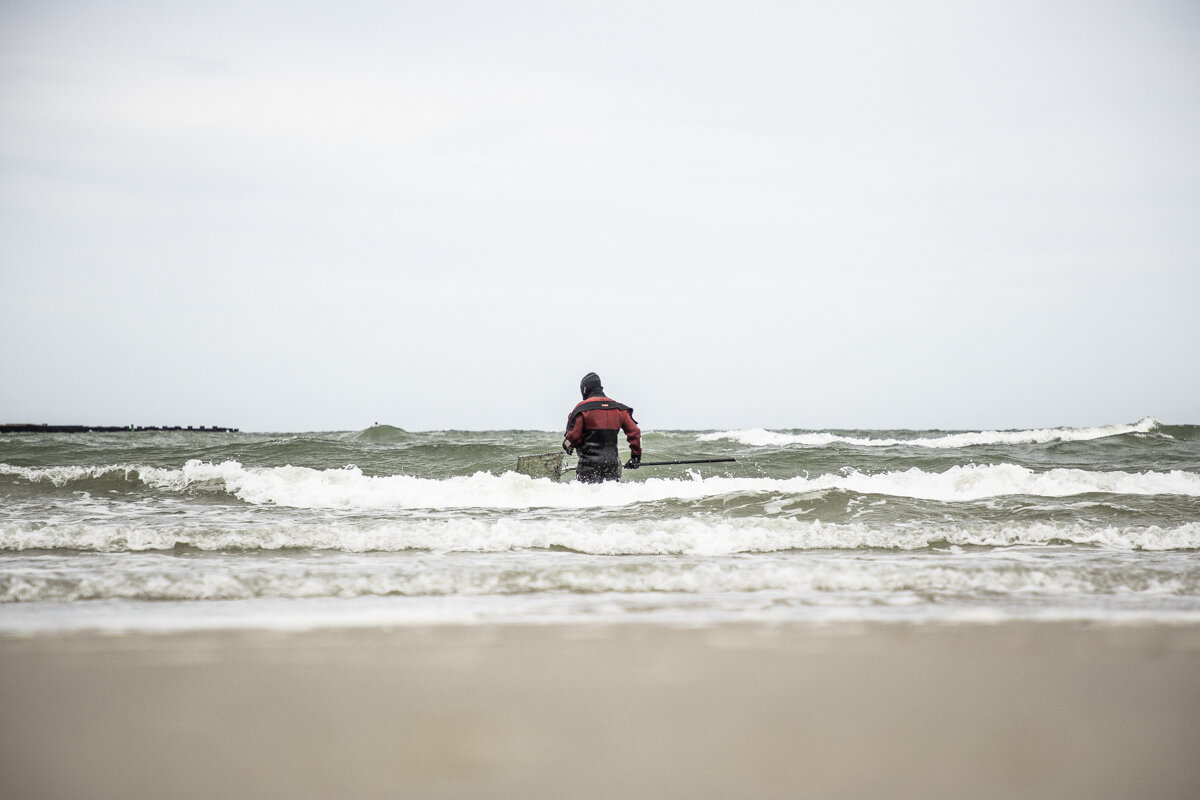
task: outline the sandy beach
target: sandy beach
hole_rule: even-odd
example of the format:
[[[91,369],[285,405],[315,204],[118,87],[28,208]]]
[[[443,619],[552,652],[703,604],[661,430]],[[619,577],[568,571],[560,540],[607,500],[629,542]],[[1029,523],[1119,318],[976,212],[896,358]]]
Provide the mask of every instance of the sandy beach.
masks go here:
[[[798,797],[857,798],[1194,798],[1200,790],[1200,626],[1117,626],[1029,622],[992,625],[846,624],[675,628],[658,625],[509,626],[109,635],[82,634],[0,638],[0,795],[11,798],[413,797],[654,798]]]

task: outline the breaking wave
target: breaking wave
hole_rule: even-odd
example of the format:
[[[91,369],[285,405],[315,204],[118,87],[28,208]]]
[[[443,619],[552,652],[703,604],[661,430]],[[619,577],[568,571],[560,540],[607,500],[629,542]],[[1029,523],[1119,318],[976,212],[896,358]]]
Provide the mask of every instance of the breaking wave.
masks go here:
[[[914,468],[872,474],[851,469],[815,477],[769,478],[708,477],[693,476],[689,479],[661,479],[592,485],[554,482],[511,473],[486,473],[438,479],[402,475],[368,476],[352,464],[335,470],[293,466],[249,468],[234,460],[215,464],[192,460],[179,469],[127,466],[26,468],[0,464],[0,474],[14,475],[26,481],[63,485],[113,479],[139,483],[151,489],[167,493],[204,492],[227,495],[249,504],[311,509],[469,509],[604,508],[671,500],[693,500],[726,495],[799,494],[832,490],[957,503],[1011,495],[1058,497],[1095,493],[1200,497],[1200,474],[1183,471],[1103,472],[1064,468],[1039,471],[1015,464],[957,465],[938,473]]]
[[[867,447],[882,447],[903,446],[948,449],[987,445],[1043,444],[1057,442],[1087,441],[1135,433],[1151,433],[1161,428],[1159,421],[1147,416],[1135,424],[1072,428],[1056,428],[1010,431],[959,432],[929,437],[899,438],[876,438],[849,436],[825,432],[784,433],[760,429],[736,430],[702,434],[698,436],[698,441],[713,441],[726,440],[753,447],[797,445],[815,447],[843,444]]]
[[[121,570],[103,569],[113,557],[95,555],[68,568],[0,570],[0,604],[122,600],[159,601],[387,597],[411,598],[642,594],[772,593],[774,598],[802,604],[825,603],[830,596],[856,595],[896,603],[913,603],[913,589],[943,597],[981,597],[991,594],[1082,597],[1148,595],[1189,599],[1200,593],[1200,576],[1164,565],[1082,564],[1071,567],[1048,563],[1000,564],[983,559],[959,564],[938,557],[916,562],[893,559],[814,558],[805,560],[764,559],[753,563],[699,559],[656,559],[557,561],[533,554],[503,563],[479,558],[439,559],[427,556],[398,560],[354,561],[332,557],[320,563],[302,559],[282,564],[224,558],[195,564],[141,555]]]
[[[0,549],[14,552],[68,550],[87,552],[140,552],[188,549],[210,552],[293,550],[332,550],[355,553],[421,551],[449,553],[501,553],[528,550],[559,550],[592,555],[667,555],[726,556],[734,554],[829,550],[882,550],[915,551],[940,546],[1001,547],[1073,544],[1122,551],[1200,550],[1200,523],[1190,522],[1175,526],[1100,526],[1082,523],[892,523],[828,522],[793,517],[765,516],[737,518],[687,517],[656,520],[521,519],[505,516],[497,518],[459,517],[444,519],[361,520],[352,519],[260,524],[253,527],[229,524],[216,527],[194,523],[152,527],[128,521],[92,520],[50,524],[7,524],[0,528]]]

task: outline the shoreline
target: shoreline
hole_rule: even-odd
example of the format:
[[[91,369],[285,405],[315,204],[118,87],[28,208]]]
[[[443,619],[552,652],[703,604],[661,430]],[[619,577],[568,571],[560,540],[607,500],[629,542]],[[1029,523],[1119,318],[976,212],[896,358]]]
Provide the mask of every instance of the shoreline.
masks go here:
[[[729,623],[692,627],[661,624],[436,625],[420,627],[0,635],[0,794],[13,797],[178,798],[225,796],[288,797],[614,797],[1061,798],[1194,797],[1200,786],[1200,624],[1122,624],[1022,621],[991,623]]]

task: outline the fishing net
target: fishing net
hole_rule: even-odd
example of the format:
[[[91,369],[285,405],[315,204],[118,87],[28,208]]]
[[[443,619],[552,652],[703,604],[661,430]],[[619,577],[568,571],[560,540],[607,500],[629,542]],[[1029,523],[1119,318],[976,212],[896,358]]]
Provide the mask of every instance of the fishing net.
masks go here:
[[[535,478],[541,478],[546,477],[557,480],[563,471],[564,452],[522,456],[518,456],[516,472]]]

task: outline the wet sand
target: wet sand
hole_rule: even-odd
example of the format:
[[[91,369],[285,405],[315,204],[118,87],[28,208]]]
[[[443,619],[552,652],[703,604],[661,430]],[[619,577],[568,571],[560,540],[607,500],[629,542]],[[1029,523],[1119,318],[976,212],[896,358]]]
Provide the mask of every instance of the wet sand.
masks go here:
[[[1059,623],[1008,623],[996,625],[735,625],[690,629],[654,625],[454,627],[319,631],[0,637],[0,796],[8,798],[722,798],[1200,798],[1200,626],[1114,626]]]

